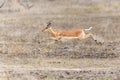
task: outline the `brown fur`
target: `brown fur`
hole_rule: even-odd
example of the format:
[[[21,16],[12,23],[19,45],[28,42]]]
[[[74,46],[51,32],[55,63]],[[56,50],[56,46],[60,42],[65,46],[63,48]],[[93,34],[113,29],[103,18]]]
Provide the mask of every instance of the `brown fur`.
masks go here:
[[[79,39],[82,40],[90,37],[93,35],[91,33],[87,34],[85,34],[84,29],[80,29],[73,31],[69,32],[71,31],[57,31],[51,28],[45,28],[41,31],[47,31],[52,34],[50,35],[52,36],[51,39],[58,40],[56,41],[63,39],[61,38],[72,39]]]
[[[65,37],[63,36],[68,37],[77,37],[84,31],[80,29],[81,30],[71,31],[73,32],[63,31],[59,32],[59,36],[62,36]]]

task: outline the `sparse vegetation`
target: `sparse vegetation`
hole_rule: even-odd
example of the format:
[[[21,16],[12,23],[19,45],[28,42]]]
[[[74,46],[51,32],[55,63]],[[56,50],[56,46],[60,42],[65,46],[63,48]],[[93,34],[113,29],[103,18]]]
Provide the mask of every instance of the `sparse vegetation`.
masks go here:
[[[1,9],[0,7],[0,65],[0,80],[38,80],[44,79],[45,80],[64,80],[62,79],[69,80],[89,80],[87,79],[94,80],[110,80],[117,79],[119,80],[120,76],[120,38],[120,14],[119,16],[120,8],[120,4],[119,0],[100,0],[102,1],[96,0],[89,1],[83,0],[30,0],[34,5],[31,9],[26,9],[18,4],[13,2],[7,1]],[[42,29],[47,21],[52,20],[53,22],[52,26],[58,30],[64,30],[68,31],[75,30],[81,28],[85,29],[91,26],[94,28],[91,32],[96,36],[94,36],[98,41],[104,44],[96,44],[91,38],[81,41],[77,40],[63,41],[57,42],[49,39],[50,34],[46,33],[42,33]],[[69,69],[77,69],[78,71],[75,70],[69,71]],[[7,76],[5,73],[6,70]]]

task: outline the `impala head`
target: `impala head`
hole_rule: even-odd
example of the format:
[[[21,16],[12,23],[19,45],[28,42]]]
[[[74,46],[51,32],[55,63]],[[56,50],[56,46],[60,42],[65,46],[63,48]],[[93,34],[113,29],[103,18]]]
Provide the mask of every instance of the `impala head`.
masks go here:
[[[51,21],[49,21],[46,26],[46,27],[42,29],[42,32],[46,31],[51,28]]]

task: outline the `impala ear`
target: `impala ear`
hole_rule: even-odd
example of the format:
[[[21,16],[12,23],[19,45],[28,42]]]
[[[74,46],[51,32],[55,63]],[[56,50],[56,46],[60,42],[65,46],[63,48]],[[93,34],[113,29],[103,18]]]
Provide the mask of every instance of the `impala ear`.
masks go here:
[[[50,20],[47,24],[47,28],[50,28],[52,23],[51,22]]]
[[[50,20],[48,23],[47,21],[47,24],[45,28],[43,30],[42,28],[42,32],[43,32],[50,28],[52,23],[51,22]]]
[[[50,20],[47,24],[47,26],[50,26],[51,25],[51,21]]]
[[[46,27],[47,29],[50,28],[52,23],[51,22],[53,21],[49,21],[48,23],[47,21],[47,26]]]

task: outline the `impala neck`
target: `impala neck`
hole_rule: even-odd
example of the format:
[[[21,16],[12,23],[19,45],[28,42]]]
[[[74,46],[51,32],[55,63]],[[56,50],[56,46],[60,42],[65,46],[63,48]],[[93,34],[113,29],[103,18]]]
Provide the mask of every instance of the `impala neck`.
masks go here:
[[[51,28],[49,28],[49,33],[53,34],[51,35],[54,36],[55,36],[57,32]]]

